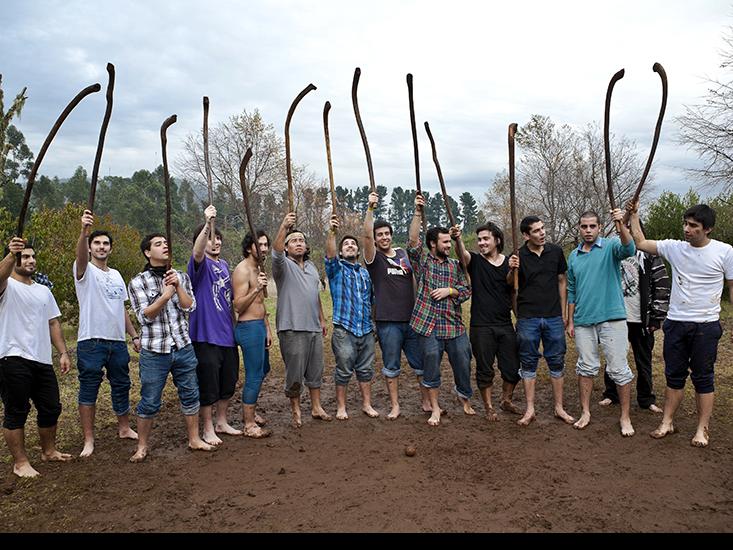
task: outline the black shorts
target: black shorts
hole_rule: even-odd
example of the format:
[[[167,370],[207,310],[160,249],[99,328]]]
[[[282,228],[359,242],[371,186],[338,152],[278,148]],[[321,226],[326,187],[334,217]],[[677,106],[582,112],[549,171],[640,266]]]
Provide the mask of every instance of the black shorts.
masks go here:
[[[0,394],[4,407],[4,414],[3,427],[9,430],[23,429],[30,411],[30,400],[32,400],[37,410],[37,422],[39,428],[49,428],[56,425],[62,409],[60,399],[58,381],[52,365],[45,364],[15,356],[0,358]]]
[[[197,372],[201,406],[210,406],[221,400],[228,400],[233,396],[238,379],[239,367],[239,356],[237,347],[227,347],[201,342],[193,342],[195,354],[198,361]]]
[[[714,392],[714,364],[717,358],[718,344],[723,332],[722,327],[719,321],[701,323],[676,321],[668,319],[664,322],[663,329],[664,334],[663,355],[665,363],[665,374],[668,387],[675,390],[684,389],[686,380],[689,374],[697,394],[705,394]]]
[[[515,385],[520,381],[519,370],[519,360],[517,339],[515,329],[510,323],[506,325],[486,326],[470,326],[470,338],[473,354],[476,360],[476,382],[480,390],[492,385],[494,376],[493,364],[496,359],[501,376],[504,381]]]

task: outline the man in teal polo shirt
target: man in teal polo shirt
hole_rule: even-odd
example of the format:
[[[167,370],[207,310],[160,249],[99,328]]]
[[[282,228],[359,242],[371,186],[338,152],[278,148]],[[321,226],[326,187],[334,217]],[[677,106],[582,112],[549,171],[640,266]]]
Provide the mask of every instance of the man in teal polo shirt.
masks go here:
[[[578,357],[576,368],[579,382],[579,392],[582,409],[581,417],[573,426],[577,429],[584,429],[590,422],[590,404],[594,377],[598,374],[600,367],[599,350],[603,351],[607,364],[606,371],[617,386],[621,408],[620,425],[622,436],[629,437],[635,434],[630,417],[630,385],[633,375],[627,361],[627,349],[628,345],[626,315],[621,284],[620,261],[635,254],[635,246],[628,228],[622,223],[623,211],[615,208],[611,213],[614,222],[620,222],[620,238],[600,238],[601,224],[598,214],[590,210],[580,215],[579,229],[582,240],[578,247],[572,251],[568,259],[568,335],[575,338]]]

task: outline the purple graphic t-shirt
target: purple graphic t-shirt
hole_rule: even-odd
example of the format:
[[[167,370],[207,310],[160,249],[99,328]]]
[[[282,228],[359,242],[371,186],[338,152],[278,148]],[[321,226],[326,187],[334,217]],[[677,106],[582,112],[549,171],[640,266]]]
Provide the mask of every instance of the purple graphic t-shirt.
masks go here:
[[[233,329],[232,305],[233,292],[228,264],[223,260],[215,261],[205,256],[203,263],[196,265],[192,255],[189,262],[187,271],[192,283],[197,305],[196,310],[192,312],[189,320],[191,341],[196,342],[202,342],[227,347],[236,347]]]

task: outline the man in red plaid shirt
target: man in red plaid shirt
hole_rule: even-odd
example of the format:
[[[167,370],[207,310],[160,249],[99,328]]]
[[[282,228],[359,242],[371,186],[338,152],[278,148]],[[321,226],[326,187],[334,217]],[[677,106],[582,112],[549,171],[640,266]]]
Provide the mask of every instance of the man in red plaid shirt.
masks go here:
[[[470,377],[471,348],[462,319],[461,304],[471,296],[471,290],[458,261],[449,257],[452,245],[449,230],[443,227],[433,227],[428,230],[425,239],[430,253],[424,254],[419,237],[421,221],[420,210],[426,205],[423,196],[418,193],[415,200],[416,211],[409,229],[408,254],[416,274],[417,294],[410,325],[418,335],[423,357],[423,376],[422,385],[428,389],[432,410],[428,423],[431,427],[439,425],[442,411],[437,403],[441,379],[440,367],[443,351],[447,352],[453,372],[456,392],[463,405],[465,414],[476,414],[469,402],[472,393]]]

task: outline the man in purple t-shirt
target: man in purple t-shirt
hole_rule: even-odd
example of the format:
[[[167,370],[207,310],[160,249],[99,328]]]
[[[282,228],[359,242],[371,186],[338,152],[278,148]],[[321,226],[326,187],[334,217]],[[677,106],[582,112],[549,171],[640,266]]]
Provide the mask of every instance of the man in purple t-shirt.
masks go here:
[[[223,442],[216,434],[241,435],[241,431],[234,428],[227,422],[227,409],[238,379],[239,357],[233,330],[232,297],[233,293],[229,267],[226,261],[219,259],[222,241],[221,232],[216,228],[214,240],[210,238],[210,220],[216,217],[216,208],[211,205],[204,210],[206,222],[194,232],[193,253],[187,266],[198,308],[190,315],[190,335],[198,361],[197,372],[200,393],[201,415],[203,422],[203,440],[210,445],[218,445]],[[216,421],[214,425],[212,408],[216,404]]]

